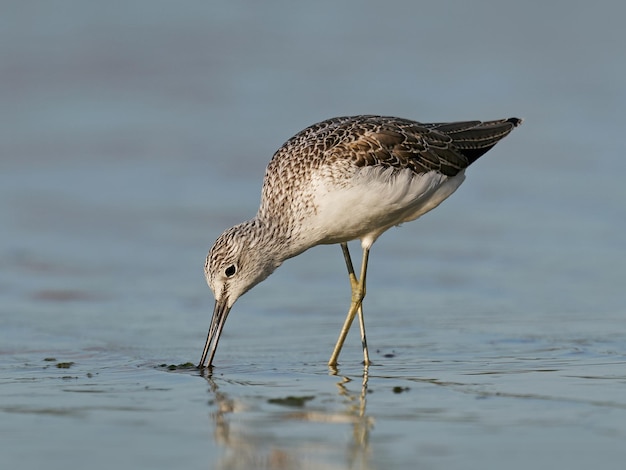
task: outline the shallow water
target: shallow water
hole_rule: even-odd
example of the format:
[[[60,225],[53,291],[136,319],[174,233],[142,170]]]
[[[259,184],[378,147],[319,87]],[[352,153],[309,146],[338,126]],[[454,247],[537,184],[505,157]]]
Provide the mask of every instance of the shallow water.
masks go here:
[[[623,280],[626,276],[626,218],[621,111],[626,103],[626,64],[622,57],[624,7],[616,1],[578,7],[570,2],[508,4],[486,1],[421,5],[405,2],[294,5],[190,2],[108,2],[95,6],[77,2],[5,3],[1,17],[0,99],[3,104],[0,149],[0,460],[1,468],[324,468],[622,468],[626,455],[626,318]],[[372,250],[365,312],[373,364],[364,378],[358,334],[351,332],[335,373],[325,367],[349,304],[349,287],[339,247],[317,247],[287,263],[237,303],[226,326],[212,375],[204,376],[193,368],[167,366],[198,362],[213,304],[201,272],[205,254],[220,231],[255,214],[264,166],[278,146],[301,128],[330,116],[379,112],[427,121],[523,116],[526,123],[468,170],[466,183],[435,212],[382,236]]]

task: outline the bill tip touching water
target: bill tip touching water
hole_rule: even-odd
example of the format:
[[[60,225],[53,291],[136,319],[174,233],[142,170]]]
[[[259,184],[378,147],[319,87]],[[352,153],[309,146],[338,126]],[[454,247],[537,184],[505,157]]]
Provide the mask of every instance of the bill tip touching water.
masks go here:
[[[360,115],[329,119],[306,128],[291,138],[274,154],[265,172],[259,209],[255,217],[228,229],[217,239],[206,258],[204,275],[215,297],[215,305],[206,341],[198,367],[212,366],[220,337],[231,308],[238,298],[266,278],[285,261],[319,244],[340,244],[346,264],[352,292],[351,304],[328,365],[334,367],[353,320],[358,314],[365,365],[370,364],[366,338],[362,304],[365,296],[368,257],[371,246],[382,233],[393,226],[416,219],[439,205],[459,187],[465,178],[465,169],[493,147],[523,121],[519,117],[490,121],[470,121],[439,123],[424,123],[388,116]],[[363,252],[360,273],[355,273],[347,242],[360,239]]]

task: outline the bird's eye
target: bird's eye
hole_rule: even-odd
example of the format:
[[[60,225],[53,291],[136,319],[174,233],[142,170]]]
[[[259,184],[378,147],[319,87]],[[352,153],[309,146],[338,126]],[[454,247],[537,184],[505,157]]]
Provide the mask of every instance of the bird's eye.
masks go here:
[[[235,265],[231,265],[225,269],[225,272],[224,272],[227,277],[231,277],[236,273],[236,269]]]

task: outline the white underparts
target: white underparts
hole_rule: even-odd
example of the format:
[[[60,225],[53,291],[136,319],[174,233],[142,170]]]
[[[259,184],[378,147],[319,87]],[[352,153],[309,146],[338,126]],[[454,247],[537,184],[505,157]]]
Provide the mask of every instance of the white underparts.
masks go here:
[[[456,190],[464,180],[463,170],[452,178],[435,171],[422,174],[416,174],[408,169],[399,170],[390,168],[366,167],[357,171],[351,180],[335,184],[327,179],[314,178],[316,215],[308,220],[304,228],[313,242],[326,244],[343,242],[359,238],[364,248],[371,246],[378,236],[392,226],[415,219],[436,207]]]

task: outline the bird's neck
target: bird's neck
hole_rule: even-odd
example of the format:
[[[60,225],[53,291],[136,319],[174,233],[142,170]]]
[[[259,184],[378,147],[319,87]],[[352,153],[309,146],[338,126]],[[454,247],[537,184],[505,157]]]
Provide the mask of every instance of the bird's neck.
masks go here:
[[[310,247],[309,244],[303,243],[299,234],[288,225],[274,220],[268,219],[258,214],[256,217],[246,222],[255,233],[255,237],[258,241],[255,249],[263,250],[267,256],[271,257],[279,264],[285,260],[298,255]]]

